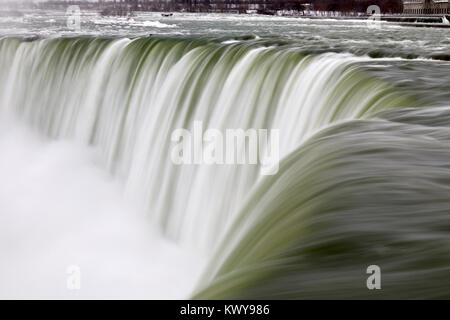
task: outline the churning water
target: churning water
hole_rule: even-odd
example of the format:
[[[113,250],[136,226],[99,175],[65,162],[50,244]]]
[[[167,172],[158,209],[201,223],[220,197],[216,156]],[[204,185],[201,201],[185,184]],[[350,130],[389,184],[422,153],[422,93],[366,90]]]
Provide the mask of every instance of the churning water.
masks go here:
[[[450,127],[449,84],[450,32],[445,30],[406,28],[384,23],[381,29],[368,28],[364,21],[339,21],[216,15],[178,15],[166,20],[155,14],[145,14],[129,19],[99,17],[93,13],[84,14],[81,33],[65,31],[63,13],[41,12],[14,18],[0,18],[3,36],[0,40],[0,151],[0,240],[0,297],[116,298],[448,298],[450,290]],[[202,121],[206,127],[219,129],[250,128],[278,129],[280,134],[280,162],[278,174],[262,177],[260,165],[175,165],[171,160],[171,133],[178,128],[191,129],[195,121]],[[381,266],[383,289],[374,293],[366,288],[366,267],[373,264]],[[71,291],[66,288],[66,268],[74,264],[81,269],[81,290]]]

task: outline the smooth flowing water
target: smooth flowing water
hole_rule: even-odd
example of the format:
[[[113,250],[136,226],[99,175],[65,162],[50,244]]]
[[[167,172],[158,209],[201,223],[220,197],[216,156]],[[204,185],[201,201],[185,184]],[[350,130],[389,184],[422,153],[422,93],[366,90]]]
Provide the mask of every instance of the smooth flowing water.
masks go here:
[[[445,298],[450,290],[450,128],[449,87],[450,29],[419,29],[384,23],[375,29],[363,21],[342,21],[253,16],[182,14],[163,19],[159,14],[140,14],[132,18],[103,18],[92,12],[83,13],[80,31],[67,30],[65,13],[38,11],[16,17],[0,16],[0,105],[2,118],[0,136],[0,176],[3,182],[0,192],[0,297],[269,298]],[[175,165],[171,159],[171,133],[178,128],[193,130],[194,121],[202,121],[204,127],[221,130],[258,128],[279,130],[280,169],[275,175],[261,176],[261,165]],[[382,267],[383,289],[375,293],[366,288],[366,267],[374,264]],[[66,288],[67,266],[79,265],[83,281],[82,290],[71,291]]]

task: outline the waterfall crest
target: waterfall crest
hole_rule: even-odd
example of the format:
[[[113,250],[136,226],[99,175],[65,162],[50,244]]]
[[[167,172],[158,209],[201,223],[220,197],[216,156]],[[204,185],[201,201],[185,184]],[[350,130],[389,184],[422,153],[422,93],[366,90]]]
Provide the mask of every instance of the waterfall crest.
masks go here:
[[[195,298],[232,299],[375,299],[448,299],[450,284],[447,274],[450,270],[448,231],[450,227],[449,203],[450,177],[449,157],[450,137],[449,107],[389,112],[383,115],[384,120],[355,120],[329,128],[315,135],[283,160],[278,175],[267,177],[252,193],[216,254],[198,287]],[[381,290],[370,291],[366,287],[366,268],[371,265],[381,266]]]

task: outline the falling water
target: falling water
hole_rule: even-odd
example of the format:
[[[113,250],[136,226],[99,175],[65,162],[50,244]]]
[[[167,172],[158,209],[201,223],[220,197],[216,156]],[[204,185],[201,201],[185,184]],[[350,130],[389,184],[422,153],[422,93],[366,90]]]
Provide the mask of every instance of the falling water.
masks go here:
[[[359,63],[366,59],[343,53],[307,54],[295,48],[280,48],[255,42],[224,43],[199,39],[151,37],[109,39],[84,37],[23,40],[10,37],[0,39],[0,105],[2,113],[30,126],[36,132],[54,141],[67,141],[98,149],[100,162],[124,188],[126,200],[141,204],[149,221],[160,229],[164,237],[207,258],[207,266],[193,297],[210,298],[270,298],[361,297],[367,294],[367,288],[358,289],[365,279],[364,266],[374,263],[382,264],[391,275],[385,279],[386,286],[396,287],[386,295],[443,297],[449,293],[447,281],[438,289],[432,285],[448,272],[448,245],[441,245],[448,237],[449,224],[447,195],[450,182],[447,122],[434,126],[424,122],[437,112],[447,115],[447,110],[428,109],[421,114],[415,111],[417,102],[363,71]],[[259,165],[176,165],[170,160],[171,134],[177,128],[191,129],[195,120],[201,120],[205,127],[224,131],[229,128],[260,128],[280,130],[280,172],[273,176],[261,176]]]
[[[212,44],[199,41],[151,39],[59,39],[24,42],[13,39],[1,40],[0,54],[8,58],[2,61],[2,105],[50,137],[55,139],[72,138],[86,144],[98,145],[102,150],[107,168],[125,182],[127,193],[145,200],[148,210],[148,214],[160,223],[169,237],[184,242],[191,242],[204,249],[211,249],[259,178],[257,166],[175,166],[170,159],[171,133],[175,128],[191,128],[195,120],[202,120],[205,127],[223,130],[227,128],[280,128],[280,156],[286,155],[319,129],[347,119],[366,118],[387,107],[406,106],[407,101],[393,93],[386,85],[363,76],[354,65],[356,58],[329,54],[318,56],[305,56],[293,50],[280,51],[273,48],[239,44],[231,45]]]

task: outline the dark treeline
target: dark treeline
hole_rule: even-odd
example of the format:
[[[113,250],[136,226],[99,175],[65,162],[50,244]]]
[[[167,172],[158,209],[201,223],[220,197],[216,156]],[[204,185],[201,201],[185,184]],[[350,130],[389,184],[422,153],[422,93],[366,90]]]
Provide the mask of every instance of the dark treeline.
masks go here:
[[[383,13],[401,13],[403,10],[403,0],[316,0],[311,2],[313,3],[316,10],[351,12],[349,11],[365,12],[370,5],[378,5]]]
[[[78,4],[83,7],[96,8],[100,8],[105,15],[124,15],[129,14],[134,11],[180,11],[203,12],[237,12],[244,13],[250,10],[260,13],[273,14],[277,11],[284,10],[302,11],[306,10],[331,11],[338,11],[344,13],[366,12],[367,8],[371,5],[378,5],[381,9],[381,13],[401,13],[403,10],[402,0],[171,0],[167,1],[159,0],[118,0],[112,1],[86,2],[74,0],[69,3]],[[51,0],[40,4],[43,7],[51,7],[66,6],[68,2],[57,0]]]
[[[182,9],[190,11],[209,11],[213,8],[213,11],[229,11],[234,9],[240,12],[251,9],[258,9],[257,11],[268,13],[279,10],[290,10],[301,11],[307,9],[326,11],[355,12],[365,12],[370,5],[378,5],[383,13],[401,13],[403,10],[403,0],[244,0],[175,0],[164,2],[165,1],[127,0],[127,2],[132,3],[137,10],[141,3],[141,7],[145,7],[145,3],[153,9],[164,7],[164,9]]]
[[[290,10],[301,11],[307,9],[326,11],[355,12],[365,12],[370,5],[378,5],[383,13],[401,13],[403,10],[403,0],[244,0],[246,1],[238,0],[173,0],[168,2],[158,1],[147,1],[149,6],[155,8],[162,5],[166,7],[176,9],[182,8],[186,10],[197,11],[208,11],[212,9],[219,11],[225,11],[235,9],[239,11],[244,11],[250,9],[260,9],[257,11],[265,11]],[[139,3],[145,3],[146,1],[128,0],[137,7]]]

